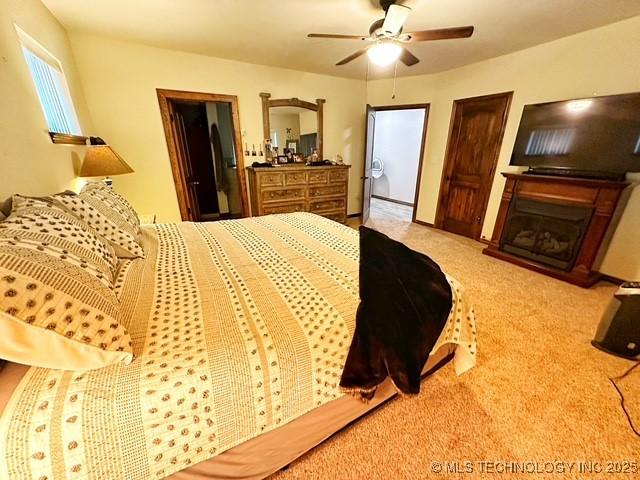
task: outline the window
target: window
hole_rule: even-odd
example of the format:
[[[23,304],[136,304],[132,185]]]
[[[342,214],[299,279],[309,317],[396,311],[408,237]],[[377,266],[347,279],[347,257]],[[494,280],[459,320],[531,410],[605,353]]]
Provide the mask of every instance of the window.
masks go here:
[[[56,58],[41,45],[23,31],[16,26],[21,43],[24,56],[34,83],[41,106],[48,125],[49,131],[63,134],[81,136],[82,134],[61,64]]]

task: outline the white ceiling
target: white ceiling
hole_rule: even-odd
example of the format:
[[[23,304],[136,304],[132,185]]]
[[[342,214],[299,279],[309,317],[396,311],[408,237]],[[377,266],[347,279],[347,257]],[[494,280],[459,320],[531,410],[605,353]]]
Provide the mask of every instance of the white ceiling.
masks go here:
[[[370,24],[384,15],[376,0],[91,0],[42,0],[68,30],[86,32],[139,42],[149,45],[298,70],[358,78],[366,77],[366,55],[346,66],[336,67],[335,63],[361,47],[363,42],[353,40],[308,39],[307,32],[367,35]],[[414,9],[405,25],[405,32],[435,28],[472,25],[477,27],[472,38],[419,43],[408,47],[422,62],[409,68],[399,64],[398,75],[411,75],[437,72],[508,53],[640,14],[640,0],[407,0],[402,2]],[[379,71],[370,71],[370,77],[392,76],[393,66]]]

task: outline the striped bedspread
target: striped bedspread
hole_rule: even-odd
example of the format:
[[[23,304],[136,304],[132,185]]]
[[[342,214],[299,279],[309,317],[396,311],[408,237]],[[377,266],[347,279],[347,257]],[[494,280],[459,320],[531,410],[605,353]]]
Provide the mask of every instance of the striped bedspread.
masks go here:
[[[144,230],[145,259],[122,260],[115,285],[123,307],[123,322],[133,338],[134,362],[87,372],[68,372],[31,368],[15,392],[0,421],[0,479],[158,479],[212,457],[258,435],[278,427],[342,395],[338,384],[355,324],[355,313],[358,302],[358,232],[316,215],[302,213],[198,224],[190,223],[156,225]],[[447,342],[458,344],[454,364],[459,374],[475,364],[475,328],[473,312],[463,297],[461,287],[451,279],[454,301],[453,311],[434,351]]]

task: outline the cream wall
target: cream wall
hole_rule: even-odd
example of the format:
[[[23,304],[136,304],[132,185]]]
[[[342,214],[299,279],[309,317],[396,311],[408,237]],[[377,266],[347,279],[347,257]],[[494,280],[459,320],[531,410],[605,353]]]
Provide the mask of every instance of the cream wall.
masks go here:
[[[395,101],[391,99],[392,80],[373,81],[368,83],[367,102],[373,105],[431,103],[417,219],[428,222],[434,222],[453,99],[509,91],[514,91],[508,122],[482,232],[484,238],[491,237],[505,180],[498,172],[518,170],[508,165],[523,106],[532,103],[588,96],[640,91],[640,16],[518,52],[438,74],[398,78]],[[640,253],[636,250],[640,242],[640,189],[635,187],[601,266],[602,272],[625,279],[640,279]],[[640,174],[630,178],[640,179]]]
[[[83,133],[92,134],[90,119],[76,70],[74,59],[65,30],[39,0],[0,0],[0,201],[14,193],[42,195],[54,193],[69,188],[74,188],[76,182],[74,168],[78,166],[85,147],[54,146],[47,133],[47,125],[31,78],[24,58],[14,23],[49,50],[62,64],[70,89]]]
[[[238,95],[241,127],[244,132],[243,143],[258,145],[262,140],[262,117],[260,92],[270,92],[273,98],[297,98],[310,101],[320,98],[326,98],[324,121],[324,152],[326,159],[341,153],[346,163],[355,164],[350,173],[349,213],[360,212],[362,158],[366,83],[362,80],[346,79],[256,65],[146,46],[87,34],[71,33],[70,37],[91,114],[95,121],[95,130],[111,144],[135,170],[134,174],[114,178],[114,186],[126,195],[141,214],[156,213],[160,221],[178,221],[180,217],[155,88],[172,89]],[[252,163],[249,157],[244,163]]]
[[[509,120],[499,159],[498,172],[514,170],[508,163],[522,109],[525,104],[597,94],[602,95],[640,90],[640,16],[518,52],[442,73],[398,79],[396,99],[391,100],[392,80],[365,82],[262,66],[140,45],[82,33],[71,33],[70,37],[85,95],[98,134],[106,138],[136,170],[135,174],[116,178],[116,184],[142,213],[157,213],[161,221],[180,220],[155,90],[161,88],[232,94],[238,96],[244,143],[257,144],[263,139],[259,91],[271,92],[272,98],[295,97],[312,101],[319,97],[327,99],[325,118],[325,158],[341,154],[347,163],[353,164],[350,177],[349,213],[360,212],[364,104],[382,105],[430,102],[431,106],[417,218],[431,223],[434,219],[453,99],[514,90]],[[640,189],[635,189],[630,197],[629,203],[602,263],[602,272],[625,278],[640,278],[640,256],[631,251],[631,245],[640,245]],[[504,182],[498,174],[494,181],[482,234],[487,239],[491,235]]]

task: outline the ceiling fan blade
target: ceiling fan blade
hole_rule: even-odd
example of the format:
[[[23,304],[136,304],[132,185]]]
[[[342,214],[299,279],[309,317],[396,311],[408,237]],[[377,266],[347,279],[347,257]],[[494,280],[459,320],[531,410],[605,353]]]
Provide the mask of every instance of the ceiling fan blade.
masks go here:
[[[420,60],[408,50],[405,48],[403,48],[401,53],[399,57],[399,60],[403,62],[405,65],[409,67],[419,63]]]
[[[370,39],[366,36],[332,34],[310,33],[308,36],[310,38],[320,38],[341,39],[364,40]]]
[[[397,4],[393,4],[388,7],[382,28],[383,32],[393,35],[397,34],[403,26],[411,10],[409,7]]]
[[[361,56],[366,53],[369,47],[367,47],[357,51],[349,56],[345,58],[337,63],[336,62],[336,66],[339,66],[344,65]]]
[[[474,33],[474,26],[466,26],[464,27],[458,27],[412,32],[407,34],[408,38],[407,42],[415,42],[462,38],[468,38]]]

